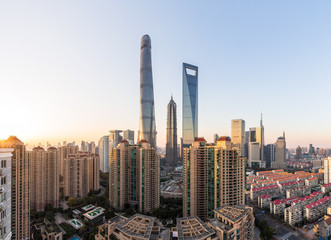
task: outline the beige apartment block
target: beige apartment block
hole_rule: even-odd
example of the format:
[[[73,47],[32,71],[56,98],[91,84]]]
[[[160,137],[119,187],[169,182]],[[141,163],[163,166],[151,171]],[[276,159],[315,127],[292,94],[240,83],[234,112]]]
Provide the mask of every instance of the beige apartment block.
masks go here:
[[[56,147],[51,147],[46,151],[41,147],[35,147],[32,151],[28,152],[30,163],[31,172],[30,189],[30,205],[31,209],[38,211],[44,211],[45,206],[48,204],[52,205],[53,208],[58,208],[60,199],[59,190],[60,186],[59,181],[59,162],[60,156],[59,151]]]
[[[30,175],[30,163],[26,152],[26,148],[23,142],[19,140],[16,136],[11,136],[6,140],[0,142],[0,147],[5,148],[12,148],[15,150],[11,153],[13,154],[11,162],[11,223],[12,239],[30,239]]]
[[[183,216],[197,216],[203,220],[212,218],[214,214],[214,209],[224,205],[233,205],[244,204],[245,200],[245,158],[241,157],[239,151],[233,149],[230,137],[220,137],[215,144],[207,144],[205,138],[196,138],[191,147],[184,149],[183,168]]]
[[[64,159],[64,195],[73,198],[79,198],[86,197],[90,191],[96,191],[100,189],[99,180],[99,155],[86,152],[79,152],[75,154],[69,154],[67,158]]]
[[[123,210],[126,204],[130,204],[132,206],[137,206],[140,212],[145,213],[151,212],[155,209],[159,207],[160,201],[160,160],[155,150],[146,140],[142,140],[137,144],[131,144],[126,140],[122,140],[117,147],[110,151],[110,160],[109,167],[110,177],[109,192],[111,206],[119,210]]]
[[[222,240],[232,239],[241,240],[254,240],[254,221],[253,208],[243,205],[238,205],[236,206],[223,206],[215,210],[215,218],[209,222],[208,221],[208,225],[215,231],[217,239]]]
[[[304,214],[305,218],[309,221],[313,221],[318,219],[323,216],[326,212],[329,205],[330,207],[331,203],[331,197],[327,196],[323,198],[322,198],[317,201],[305,206],[304,209]]]

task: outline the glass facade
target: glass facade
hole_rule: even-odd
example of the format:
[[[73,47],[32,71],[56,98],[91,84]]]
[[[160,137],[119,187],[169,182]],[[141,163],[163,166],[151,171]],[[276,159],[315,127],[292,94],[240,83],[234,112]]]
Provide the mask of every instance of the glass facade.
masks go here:
[[[189,64],[183,63],[183,121],[182,128],[183,134],[182,132],[183,140],[183,146],[186,147],[193,143],[193,142],[198,135],[198,67]]]
[[[140,120],[138,136],[138,141],[142,140],[146,140],[150,143],[152,147],[156,147],[156,135],[155,114],[154,105],[153,82],[152,70],[151,53],[151,38],[147,35],[143,35],[141,42],[140,69]]]

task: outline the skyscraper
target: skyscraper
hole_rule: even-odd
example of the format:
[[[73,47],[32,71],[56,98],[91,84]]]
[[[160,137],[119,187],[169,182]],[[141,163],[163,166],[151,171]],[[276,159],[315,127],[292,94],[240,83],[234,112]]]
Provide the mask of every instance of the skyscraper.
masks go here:
[[[299,145],[296,149],[296,159],[299,159],[297,160],[302,159],[302,150],[300,146]]]
[[[245,156],[245,121],[242,119],[236,119],[231,121],[231,140],[233,144],[233,147],[241,151],[241,156]]]
[[[284,169],[285,167],[285,163],[286,145],[285,136],[285,132],[283,132],[283,136],[279,137],[276,142],[275,145],[275,163],[274,161],[271,165],[272,168],[279,168]]]
[[[151,40],[148,35],[144,35],[141,40],[140,65],[140,120],[138,136],[138,141],[142,140],[146,140],[150,143],[152,147],[156,147],[156,134],[155,113],[154,104],[153,81],[152,71],[151,48]]]
[[[109,148],[111,149],[116,148],[119,143],[122,139],[121,133],[124,131],[120,130],[110,130],[109,133],[110,131],[109,138]]]
[[[101,137],[99,141],[99,148],[100,166],[100,170],[104,173],[108,173],[109,171],[109,136],[106,135],[106,136]]]
[[[131,130],[127,129],[129,130],[124,130],[123,133],[123,140],[127,140],[130,144],[134,144],[134,132],[135,131]]]
[[[205,138],[196,138],[190,148],[184,148],[183,167],[183,216],[197,216],[204,220],[214,217],[214,209],[224,205],[232,205],[245,204],[245,158],[240,156],[238,151],[232,148],[231,138],[223,136],[219,138],[216,144],[207,144]]]
[[[167,132],[166,139],[167,137],[166,146],[166,161],[169,165],[174,166],[178,165],[177,164],[178,157],[177,150],[177,107],[175,102],[174,101],[172,96],[171,95],[171,99],[168,105],[167,110]]]
[[[118,146],[110,152],[110,168],[109,191],[109,198],[111,206],[119,210],[123,210],[126,204],[137,205],[140,212],[148,213],[159,207],[160,197],[160,172],[159,157],[156,152],[146,140],[142,140],[136,145],[131,144],[126,140],[122,140]]]
[[[248,155],[248,166],[254,168],[265,167],[264,156],[264,128],[262,120],[262,116],[261,114],[260,127],[250,128],[249,130],[249,134]]]
[[[64,195],[73,198],[77,198],[86,197],[91,190],[95,191],[100,189],[99,180],[99,168],[100,170],[99,161],[99,155],[86,152],[79,152],[76,154],[69,154],[68,158],[64,159]]]
[[[10,202],[11,196],[11,161],[12,153],[14,149],[10,148],[0,148],[0,152],[1,174],[1,222],[2,222],[0,234],[0,239],[4,239],[7,240],[11,239],[12,234],[11,229],[11,200]]]
[[[0,143],[1,147],[14,148],[11,164],[11,193],[12,191],[11,200],[11,221],[12,239],[30,239],[30,162],[27,156],[26,148],[23,142],[19,140],[16,136],[10,136],[5,142]]]
[[[183,63],[183,102],[182,127],[183,147],[189,147],[193,143],[195,139],[198,135],[198,67],[185,63]]]
[[[60,151],[54,147],[50,147],[47,152],[41,147],[35,147],[32,151],[28,152],[28,154],[30,161],[31,172],[30,183],[30,199],[31,197],[30,205],[31,209],[38,211],[44,211],[45,206],[48,204],[52,205],[52,207],[57,208],[59,207],[60,193],[60,182],[59,178],[60,174]]]
[[[331,183],[331,157],[330,157],[323,159],[324,165],[323,163],[324,167],[324,184],[326,184]]]
[[[265,146],[264,150],[265,154],[263,155],[265,155],[266,167],[269,168],[271,167],[271,163],[275,161],[275,145],[273,144],[269,144]]]

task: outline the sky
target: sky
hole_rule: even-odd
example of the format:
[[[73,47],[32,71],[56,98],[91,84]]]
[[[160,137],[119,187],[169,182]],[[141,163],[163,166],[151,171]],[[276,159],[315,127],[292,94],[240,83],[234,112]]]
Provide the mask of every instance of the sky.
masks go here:
[[[158,145],[164,148],[166,137],[166,108],[172,94],[177,105],[178,117],[178,136],[181,136],[182,94],[182,63],[185,62],[199,66],[199,134],[211,142],[213,134],[231,135],[231,119],[243,118],[246,122],[246,130],[259,125],[260,114],[263,113],[265,132],[265,143],[274,143],[284,130],[288,147],[306,146],[310,143],[320,147],[331,147],[330,103],[331,77],[331,1],[286,0],[270,1],[261,0],[213,1],[77,1],[33,1],[0,1],[0,93],[1,99],[0,140],[14,134],[25,142],[35,144],[48,141],[54,144],[64,141],[97,141],[111,129],[133,129],[137,137],[139,121],[139,79],[140,39],[145,34],[149,34],[152,41],[152,56],[157,136]]]

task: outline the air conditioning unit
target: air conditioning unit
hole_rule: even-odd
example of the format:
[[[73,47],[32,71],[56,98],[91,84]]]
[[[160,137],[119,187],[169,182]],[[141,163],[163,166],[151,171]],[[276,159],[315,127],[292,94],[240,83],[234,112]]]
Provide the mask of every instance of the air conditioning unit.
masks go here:
[[[0,187],[0,193],[3,193],[5,191],[4,187]]]

